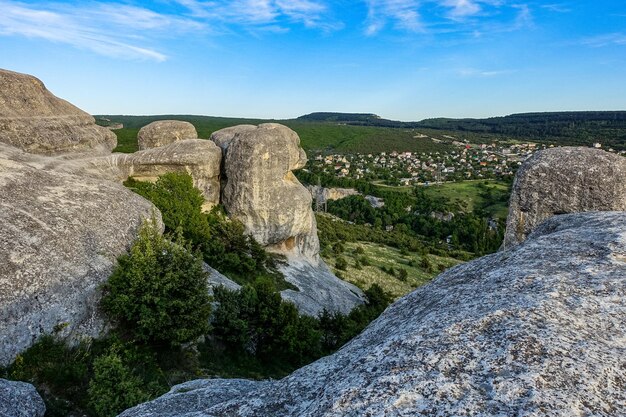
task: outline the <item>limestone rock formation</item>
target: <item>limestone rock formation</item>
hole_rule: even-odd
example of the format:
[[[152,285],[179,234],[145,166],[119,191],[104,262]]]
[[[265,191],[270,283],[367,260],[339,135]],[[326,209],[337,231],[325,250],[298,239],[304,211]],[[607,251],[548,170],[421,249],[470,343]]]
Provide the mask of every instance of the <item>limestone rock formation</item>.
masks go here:
[[[139,150],[143,150],[165,146],[186,139],[198,139],[196,128],[189,122],[173,120],[160,120],[151,123],[141,128],[138,133],[137,137]]]
[[[0,266],[0,365],[7,364],[21,351],[27,348],[41,335],[60,331],[61,335],[99,335],[104,325],[97,312],[98,286],[109,277],[117,257],[128,249],[135,237],[142,220],[151,216],[155,208],[152,204],[117,183],[91,177],[73,175],[58,171],[39,169],[27,163],[9,159],[5,153],[0,154]],[[31,157],[32,164],[46,158]],[[29,160],[29,155],[22,155],[22,159]],[[16,149],[12,156],[21,155]]]
[[[223,193],[223,203],[228,214],[240,220],[257,241],[271,249],[289,255],[303,256],[314,258],[318,256],[319,245],[317,238],[315,221],[311,207],[312,200],[310,195],[294,176],[291,171],[301,168],[306,164],[306,155],[299,145],[299,138],[295,132],[285,126],[270,123],[261,125],[253,129],[242,129],[236,133],[228,146],[225,163],[227,183]]]
[[[162,147],[141,151],[131,154],[115,154],[101,161],[92,161],[92,163],[101,166],[113,166],[119,170],[119,179],[124,180],[130,176],[139,180],[150,181],[156,181],[160,175],[172,172],[184,172],[190,174],[196,187],[201,191],[205,199],[205,209],[209,209],[220,202],[220,176],[221,150],[212,141],[197,139],[190,139],[176,142]]]
[[[0,141],[31,153],[54,155],[78,152],[109,153],[117,144],[116,135],[108,129],[96,125],[93,117],[64,100],[58,98],[48,91],[41,81],[32,76],[0,69]]]
[[[563,147],[549,149],[537,152],[520,167],[515,179],[511,196],[503,249],[508,248],[524,240],[536,226],[553,215],[589,211],[626,210],[626,158],[597,149],[581,147]]]
[[[257,126],[244,124],[230,127],[219,130],[211,134],[210,140],[214,142],[218,146],[222,149],[223,155],[225,157],[228,148],[231,142],[236,135],[240,133],[254,131],[257,129]]]
[[[315,218],[311,207],[312,199],[307,189],[297,180],[292,171],[303,167],[306,162],[306,155],[300,145],[299,136],[292,130],[279,124],[267,123],[257,127],[244,125],[226,129],[213,134],[212,139],[227,151],[224,164],[226,182],[222,194],[222,202],[229,215],[241,221],[248,232],[268,250],[287,256],[287,264],[280,268],[287,280],[299,288],[299,292],[288,290],[282,292],[283,297],[293,301],[301,311],[315,316],[324,309],[346,312],[364,301],[362,293],[357,287],[340,280],[331,273],[319,256],[319,243]]]
[[[11,381],[0,379],[0,417],[43,417],[46,409],[44,402],[33,385],[23,382]]]
[[[360,194],[357,190],[350,188],[331,188],[321,187],[313,185],[309,185],[307,188],[311,194],[313,198],[321,197],[325,200],[333,201],[342,199],[351,196]]]
[[[513,248],[450,269],[431,282],[393,304],[359,336],[333,355],[323,358],[279,381],[199,380],[177,386],[161,398],[126,411],[122,417],[281,416],[485,416],[626,416],[626,349],[626,212],[595,212],[556,216],[537,227],[525,242]]]

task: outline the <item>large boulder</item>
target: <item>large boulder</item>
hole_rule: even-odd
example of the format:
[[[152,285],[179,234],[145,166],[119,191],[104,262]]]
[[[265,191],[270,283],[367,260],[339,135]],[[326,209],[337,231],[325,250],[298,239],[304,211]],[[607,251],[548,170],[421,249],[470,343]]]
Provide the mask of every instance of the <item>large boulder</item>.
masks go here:
[[[559,147],[537,152],[520,167],[513,184],[503,248],[506,249],[523,241],[537,225],[553,215],[589,211],[626,210],[626,158],[597,149],[581,147]]]
[[[130,247],[143,220],[153,215],[160,216],[152,204],[119,184],[94,177],[73,175],[59,171],[34,168],[44,159],[21,154],[24,162],[8,159],[5,153],[0,154],[0,261],[0,366],[10,363],[18,353],[27,348],[42,335],[56,332],[63,336],[83,335],[98,336],[106,325],[97,312],[99,293],[98,287],[109,277],[117,258]],[[21,153],[15,149],[12,155],[16,158]]]
[[[93,117],[68,102],[57,97],[48,91],[42,82],[33,76],[0,69],[0,141],[31,153],[54,155],[79,152],[108,153],[117,145],[116,135],[108,129],[97,125]]]
[[[151,123],[145,126],[140,129],[137,136],[139,149],[142,150],[165,146],[182,140],[198,138],[197,132],[194,126],[189,122],[173,120],[160,120]]]
[[[315,316],[323,310],[347,312],[363,302],[363,294],[358,288],[336,278],[320,258],[316,220],[311,206],[312,202],[311,194],[295,177],[291,171],[304,167],[307,160],[298,135],[292,130],[280,124],[269,123],[256,126],[243,125],[225,129],[212,134],[212,138],[222,149],[225,154],[224,168],[225,180],[222,195],[222,202],[229,215],[241,221],[248,232],[269,251],[286,256],[287,263],[279,267],[287,281],[295,285],[300,291],[286,290],[282,292],[283,297],[295,303],[301,312]]]
[[[333,355],[323,358],[279,381],[199,380],[177,386],[161,398],[126,411],[122,417],[283,416],[305,417],[310,416],[611,416],[626,415],[626,214],[622,212],[594,212],[553,217],[535,229],[525,242],[513,248],[450,269],[434,280],[393,304],[359,336]]]
[[[46,409],[44,402],[33,385],[23,382],[0,379],[0,417],[43,417],[45,413]]]
[[[225,170],[227,181],[223,194],[223,204],[228,213],[242,222],[247,232],[253,235],[256,240],[269,249],[288,255],[316,258],[319,250],[314,217],[311,207],[312,199],[306,188],[299,183],[292,171],[303,167],[307,160],[298,136],[293,130],[279,124],[269,123],[260,125],[254,129],[247,128],[238,130],[228,145],[225,162]]]

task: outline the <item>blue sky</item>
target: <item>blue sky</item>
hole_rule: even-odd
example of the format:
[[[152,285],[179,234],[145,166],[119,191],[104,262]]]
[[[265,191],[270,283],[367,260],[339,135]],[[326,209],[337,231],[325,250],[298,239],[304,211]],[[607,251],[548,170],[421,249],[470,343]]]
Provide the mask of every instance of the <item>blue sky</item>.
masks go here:
[[[531,111],[589,110],[626,110],[626,2],[615,0],[578,1],[498,0],[373,0],[351,1],[301,0],[246,0],[68,1],[0,1],[0,68],[33,74],[44,81],[51,91],[93,114],[195,114],[273,118],[289,118],[316,111],[372,112],[391,119],[418,120],[429,117],[484,117]]]

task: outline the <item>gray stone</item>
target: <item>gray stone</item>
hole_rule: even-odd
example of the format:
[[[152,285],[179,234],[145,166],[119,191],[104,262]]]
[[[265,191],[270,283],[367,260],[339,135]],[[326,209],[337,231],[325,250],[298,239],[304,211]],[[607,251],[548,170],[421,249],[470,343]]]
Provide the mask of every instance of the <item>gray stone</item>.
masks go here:
[[[153,205],[121,185],[105,180],[36,168],[23,162],[8,159],[6,154],[0,153],[0,270],[0,365],[5,365],[13,360],[16,354],[27,348],[42,335],[56,332],[62,336],[99,336],[105,325],[98,312],[99,285],[109,277],[118,256],[128,249],[136,236],[142,220],[151,216],[153,212],[160,220],[160,215]],[[26,155],[14,149],[14,153],[36,165],[46,158]]]
[[[257,126],[244,124],[230,127],[222,129],[212,133],[210,140],[214,142],[222,150],[224,158],[228,148],[231,142],[236,135],[240,133],[252,131],[256,130]]]
[[[308,185],[307,188],[311,194],[313,198],[321,198],[328,201],[340,200],[347,197],[360,194],[357,190],[349,188],[329,188],[321,187],[314,185]]]
[[[227,183],[223,193],[222,203],[229,215],[241,221],[249,233],[260,243],[270,250],[290,256],[317,258],[319,250],[314,216],[311,208],[312,200],[306,188],[301,185],[291,171],[301,168],[307,163],[306,155],[301,147],[299,138],[294,131],[282,125],[269,123],[260,125],[254,129],[243,129],[236,134],[229,144],[225,162]]]
[[[46,409],[45,404],[33,385],[23,382],[0,379],[0,417],[43,417]]]
[[[31,153],[54,155],[80,152],[101,153],[109,153],[117,144],[116,135],[108,129],[97,125],[93,117],[64,100],[58,98],[48,91],[41,81],[32,76],[0,69],[0,141]]]
[[[485,416],[626,416],[626,212],[591,212],[553,217],[535,229],[525,242],[507,251],[496,253],[450,269],[431,282],[394,303],[362,333],[336,353],[315,362],[278,381],[266,382],[248,382],[216,380],[196,381],[173,389],[171,393],[153,402],[123,412],[122,417],[284,416]]]
[[[351,310],[364,302],[365,298],[361,290],[352,284],[337,278],[323,261],[313,262],[307,259],[291,259],[289,263],[280,266],[279,270],[283,273],[286,281],[296,286],[298,291],[288,289],[281,292],[282,298],[295,304],[300,313],[315,317],[319,315],[323,310],[348,314]]]
[[[536,226],[553,215],[589,211],[626,210],[626,158],[597,149],[581,147],[559,147],[537,152],[520,167],[515,179],[510,200],[509,211],[503,248],[506,249],[523,241]]]
[[[137,137],[139,150],[143,150],[165,146],[182,140],[198,138],[197,132],[194,126],[189,122],[173,120],[160,120],[151,123],[141,128],[138,133]]]

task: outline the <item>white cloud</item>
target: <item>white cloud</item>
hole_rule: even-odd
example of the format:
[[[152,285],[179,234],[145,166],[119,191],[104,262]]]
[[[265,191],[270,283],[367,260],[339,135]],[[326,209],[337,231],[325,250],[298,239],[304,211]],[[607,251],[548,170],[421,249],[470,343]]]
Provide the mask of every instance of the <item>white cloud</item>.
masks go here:
[[[128,59],[145,59],[160,62],[168,59],[164,53],[145,45],[148,41],[148,36],[162,35],[203,28],[201,24],[192,20],[157,13],[148,9],[122,4],[87,3],[75,4],[44,2],[33,4],[0,0],[0,35],[16,35],[68,44],[78,48],[90,50],[102,55]]]
[[[418,32],[423,30],[423,26],[420,14],[418,10],[420,5],[419,1],[411,0],[367,0],[368,14],[365,31],[366,35],[374,35],[382,29],[390,22],[397,29],[413,32]]]
[[[582,40],[582,44],[593,47],[602,47],[614,45],[620,45],[618,46],[626,45],[626,33],[609,33],[587,38]]]
[[[454,19],[463,18],[468,16],[472,16],[480,12],[481,8],[477,1],[470,0],[444,0],[442,5],[453,9],[449,12],[449,16]]]
[[[211,1],[189,0],[175,0],[179,4],[188,9],[194,17],[214,21],[219,21],[227,25],[232,24],[246,26],[250,29],[259,28],[266,26],[272,26],[274,31],[278,28],[285,30],[286,23],[299,23],[311,28],[318,28],[324,30],[331,30],[341,27],[339,23],[328,18],[329,7],[321,1],[307,0],[235,0],[231,1],[221,0]]]
[[[457,75],[466,78],[490,78],[512,73],[515,71],[509,70],[488,70],[473,68],[461,68],[456,71]]]

